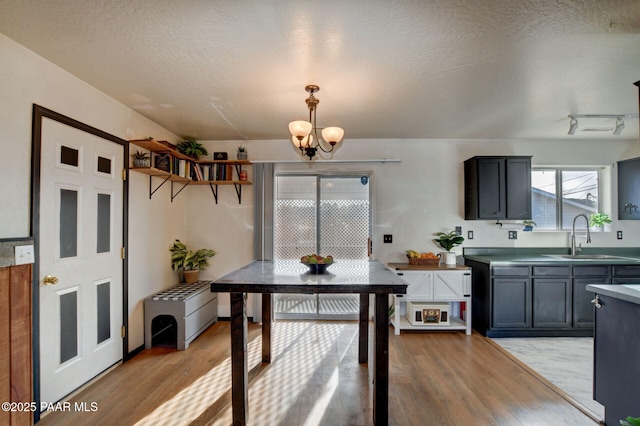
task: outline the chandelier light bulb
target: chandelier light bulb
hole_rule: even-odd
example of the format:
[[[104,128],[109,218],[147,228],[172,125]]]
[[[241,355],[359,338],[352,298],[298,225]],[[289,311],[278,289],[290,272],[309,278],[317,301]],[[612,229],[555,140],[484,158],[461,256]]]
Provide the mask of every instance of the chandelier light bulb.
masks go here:
[[[327,127],[322,130],[322,136],[324,140],[332,145],[339,143],[342,139],[344,135],[344,130],[339,127]]]
[[[289,123],[289,129],[292,135],[300,140],[310,134],[312,127],[312,123],[308,121],[300,120],[296,120],[298,121],[293,121]]]

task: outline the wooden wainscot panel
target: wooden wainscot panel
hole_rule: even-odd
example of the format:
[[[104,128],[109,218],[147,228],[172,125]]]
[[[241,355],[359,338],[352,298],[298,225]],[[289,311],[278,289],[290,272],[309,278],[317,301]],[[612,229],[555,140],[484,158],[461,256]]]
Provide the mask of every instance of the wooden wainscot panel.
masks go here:
[[[2,402],[27,403],[33,401],[32,392],[32,359],[31,336],[31,281],[32,271],[31,264],[0,268],[0,345],[2,351],[9,355],[0,361],[0,381]],[[0,423],[10,425],[33,425],[33,413],[29,410],[15,410],[0,413]]]

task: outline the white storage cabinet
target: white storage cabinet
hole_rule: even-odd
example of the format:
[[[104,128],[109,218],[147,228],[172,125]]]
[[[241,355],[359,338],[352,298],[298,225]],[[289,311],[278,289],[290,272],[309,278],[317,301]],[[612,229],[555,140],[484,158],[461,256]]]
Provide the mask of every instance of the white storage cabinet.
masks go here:
[[[436,266],[419,268],[406,264],[389,264],[391,268],[408,283],[407,291],[405,295],[400,294],[391,296],[394,310],[390,320],[395,330],[395,334],[399,335],[401,330],[463,330],[467,335],[471,335],[471,269],[465,266],[459,265],[454,267]],[[448,302],[448,310],[449,324],[411,324],[406,316],[408,300],[417,306],[421,303],[438,302],[434,305],[443,302]]]

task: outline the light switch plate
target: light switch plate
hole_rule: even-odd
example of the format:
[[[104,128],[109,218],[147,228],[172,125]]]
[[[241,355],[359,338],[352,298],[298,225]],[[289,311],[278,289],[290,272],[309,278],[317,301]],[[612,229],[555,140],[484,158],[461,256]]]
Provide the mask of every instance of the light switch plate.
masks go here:
[[[384,234],[383,237],[383,243],[392,243],[392,234]]]
[[[467,234],[467,236],[468,234],[467,239],[471,240],[474,239],[474,234],[473,230],[468,230]]]
[[[25,245],[23,246],[15,246],[15,265],[19,265],[28,264],[34,263],[35,259],[34,258],[34,245]]]
[[[517,239],[517,231],[510,231],[512,230],[508,231],[508,238],[511,239]]]
[[[617,239],[622,240],[623,238],[623,231],[617,231]]]

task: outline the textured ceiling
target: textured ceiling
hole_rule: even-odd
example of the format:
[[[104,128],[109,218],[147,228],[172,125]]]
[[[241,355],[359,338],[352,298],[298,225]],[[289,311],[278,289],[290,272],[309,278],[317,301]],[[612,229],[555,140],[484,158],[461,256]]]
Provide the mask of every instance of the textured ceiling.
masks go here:
[[[638,89],[632,84],[640,79],[640,3],[636,0],[312,0],[57,0],[0,0],[0,32],[173,132],[203,140],[252,139],[288,139],[288,121],[307,117],[305,84],[319,84],[318,126],[343,126],[346,139],[401,138],[494,139],[517,138],[570,138],[638,139],[638,119],[628,119],[621,137],[602,132],[579,132],[568,137],[569,114],[609,114],[638,113]],[[613,127],[612,119],[602,125]]]

